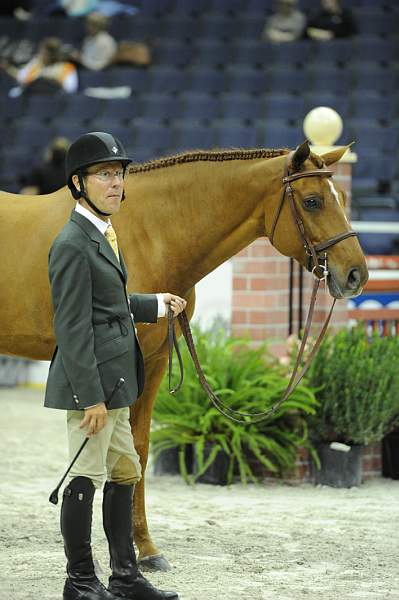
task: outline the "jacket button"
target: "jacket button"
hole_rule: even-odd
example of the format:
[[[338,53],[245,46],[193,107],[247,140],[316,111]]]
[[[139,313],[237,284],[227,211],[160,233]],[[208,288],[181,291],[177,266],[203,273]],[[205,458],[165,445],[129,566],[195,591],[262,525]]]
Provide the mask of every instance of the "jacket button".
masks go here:
[[[73,399],[76,404],[79,404],[79,400],[77,395],[73,395]]]

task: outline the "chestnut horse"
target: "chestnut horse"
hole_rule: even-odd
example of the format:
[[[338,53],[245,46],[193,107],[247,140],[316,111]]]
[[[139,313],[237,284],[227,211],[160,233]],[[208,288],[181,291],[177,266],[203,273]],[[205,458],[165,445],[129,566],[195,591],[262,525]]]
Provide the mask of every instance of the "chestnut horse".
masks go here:
[[[187,299],[187,315],[192,317],[195,301],[195,284],[207,274],[259,237],[270,234],[283,189],[282,179],[288,150],[248,150],[199,151],[131,166],[125,182],[126,201],[113,221],[129,272],[128,291],[145,292],[171,291]],[[0,235],[2,242],[0,250],[1,300],[0,353],[44,360],[50,360],[55,344],[52,323],[52,310],[47,271],[47,256],[52,241],[67,220],[74,205],[67,187],[49,195],[29,196],[0,193]],[[315,245],[351,229],[343,209],[344,197],[329,178],[316,175],[295,180],[292,184],[297,209],[304,223],[307,235]],[[146,379],[145,391],[131,411],[131,424],[144,471],[147,463],[152,406],[167,363],[167,341],[166,318],[151,326],[139,325],[139,336],[145,357]],[[367,279],[367,270],[364,257],[356,237],[349,237],[328,249],[329,291],[335,297],[343,298],[358,294]],[[142,565],[156,569],[167,569],[168,563],[151,539],[146,520],[143,479],[135,491],[135,539]],[[283,205],[274,233],[273,244],[282,253],[306,265],[306,254],[287,201]],[[320,157],[312,153],[306,141],[295,151],[291,164],[295,172],[321,169],[341,159],[347,147],[334,150]]]

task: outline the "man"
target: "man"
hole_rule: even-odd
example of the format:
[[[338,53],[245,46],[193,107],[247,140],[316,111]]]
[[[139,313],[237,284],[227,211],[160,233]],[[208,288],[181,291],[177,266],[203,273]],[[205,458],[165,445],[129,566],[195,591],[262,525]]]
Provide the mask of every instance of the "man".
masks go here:
[[[175,317],[186,307],[185,300],[173,294],[128,294],[126,289],[127,273],[109,217],[118,212],[123,195],[123,183],[126,167],[131,162],[119,140],[107,133],[96,132],[83,135],[71,145],[66,158],[66,172],[67,182],[73,196],[78,201],[69,221],[54,241],[49,253],[49,272],[54,310],[54,327],[57,347],[50,367],[44,406],[67,410],[67,424],[70,458],[74,457],[87,435],[90,439],[70,471],[70,480],[64,491],[61,513],[61,528],[67,560],[67,572],[63,600],[115,600],[122,597],[131,600],[153,600],[178,599],[177,593],[157,590],[139,573],[133,545],[131,516],[134,485],[141,477],[140,461],[134,447],[129,420],[129,407],[142,392],[144,383],[143,357],[135,333],[135,322],[156,322],[170,305]],[[112,572],[108,591],[95,575],[90,543],[93,498],[96,489],[102,486],[105,468],[107,475],[103,499],[103,524],[109,545]],[[122,376],[126,382],[115,393],[115,386]]]
[[[278,0],[276,10],[266,21],[262,36],[265,41],[269,41],[277,43],[292,42],[301,39],[303,36],[306,24],[306,17],[301,11],[296,8],[297,0]]]

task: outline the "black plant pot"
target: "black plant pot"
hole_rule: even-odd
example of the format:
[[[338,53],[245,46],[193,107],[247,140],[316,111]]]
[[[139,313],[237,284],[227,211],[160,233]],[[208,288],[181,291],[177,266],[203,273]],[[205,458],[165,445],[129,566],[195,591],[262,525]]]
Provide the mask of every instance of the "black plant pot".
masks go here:
[[[315,483],[338,488],[348,488],[360,485],[362,480],[362,445],[353,445],[348,452],[331,449],[329,444],[320,444],[317,449],[320,460],[321,466],[319,470],[315,469]]]
[[[161,451],[154,463],[154,475],[171,475],[180,474],[179,463],[179,448],[176,447]],[[192,464],[193,460],[192,455],[192,446],[188,444],[185,448],[185,459],[187,472],[191,474],[193,469]]]
[[[228,482],[228,473],[230,460],[228,455],[224,450],[220,450],[212,464],[205,471],[196,481],[201,483],[225,486]],[[204,463],[208,458],[214,446],[210,443],[206,443],[204,449]],[[194,475],[199,472],[198,461],[194,453],[193,470]]]
[[[382,468],[383,476],[398,480],[399,478],[399,428],[384,437],[382,447]]]

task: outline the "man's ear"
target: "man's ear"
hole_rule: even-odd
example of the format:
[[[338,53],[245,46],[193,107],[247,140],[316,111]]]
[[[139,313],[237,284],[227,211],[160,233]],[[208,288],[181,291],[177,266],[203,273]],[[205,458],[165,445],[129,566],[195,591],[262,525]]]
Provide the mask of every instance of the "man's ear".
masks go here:
[[[295,151],[291,160],[292,167],[294,172],[299,171],[305,161],[309,158],[310,154],[310,149],[308,140],[305,140],[302,144],[297,147]]]
[[[72,182],[77,190],[80,191],[80,184],[78,176],[75,173],[72,177]]]
[[[345,153],[351,146],[354,142],[346,146],[340,147],[339,147],[333,150],[322,155],[321,156],[324,162],[327,166],[331,165],[337,162],[342,158]]]

